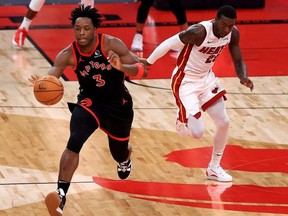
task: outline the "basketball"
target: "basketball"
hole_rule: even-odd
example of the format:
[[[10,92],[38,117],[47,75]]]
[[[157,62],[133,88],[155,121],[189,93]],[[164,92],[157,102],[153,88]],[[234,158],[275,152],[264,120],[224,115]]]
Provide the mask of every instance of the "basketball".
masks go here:
[[[63,85],[60,80],[56,77],[51,75],[47,75],[35,81],[34,84],[33,91],[34,89],[34,95],[37,101],[45,105],[53,105],[59,102],[62,98],[64,93],[64,89]]]

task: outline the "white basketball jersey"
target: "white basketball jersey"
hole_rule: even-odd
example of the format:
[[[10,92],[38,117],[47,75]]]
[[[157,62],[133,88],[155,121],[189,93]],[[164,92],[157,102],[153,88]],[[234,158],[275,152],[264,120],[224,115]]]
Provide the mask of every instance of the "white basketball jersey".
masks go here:
[[[208,73],[212,68],[218,55],[220,54],[226,45],[230,42],[231,36],[231,32],[226,36],[222,38],[218,38],[214,35],[213,31],[213,27],[212,20],[207,21],[203,21],[199,23],[205,27],[206,31],[206,36],[202,44],[199,46],[189,44],[184,46],[177,60],[177,66],[183,70],[186,75],[193,77],[202,77]]]

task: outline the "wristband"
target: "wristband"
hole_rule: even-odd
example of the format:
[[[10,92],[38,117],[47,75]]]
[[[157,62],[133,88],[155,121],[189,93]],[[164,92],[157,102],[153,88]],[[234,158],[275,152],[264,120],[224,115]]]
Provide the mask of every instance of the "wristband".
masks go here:
[[[144,68],[143,64],[138,62],[138,63],[133,64],[136,66],[137,66],[138,70],[137,74],[133,77],[136,78],[142,78],[144,74]]]

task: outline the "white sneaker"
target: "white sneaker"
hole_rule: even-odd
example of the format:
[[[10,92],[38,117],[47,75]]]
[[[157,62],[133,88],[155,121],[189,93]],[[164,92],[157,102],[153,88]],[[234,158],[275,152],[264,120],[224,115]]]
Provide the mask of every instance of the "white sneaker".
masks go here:
[[[206,172],[207,179],[212,180],[214,180],[222,182],[228,182],[232,181],[232,176],[228,174],[223,170],[221,166],[215,167],[217,168],[212,167],[209,165]]]
[[[16,46],[20,48],[22,48],[24,46],[24,42],[28,32],[25,28],[18,28],[14,35],[12,42],[12,43],[16,48]]]
[[[128,178],[128,177],[130,174],[132,170],[132,161],[130,158],[127,162],[117,163],[117,170],[119,178],[123,180],[127,178]]]
[[[133,41],[131,47],[131,51],[135,51],[142,52],[143,50],[143,38],[142,34],[136,33],[133,39]]]

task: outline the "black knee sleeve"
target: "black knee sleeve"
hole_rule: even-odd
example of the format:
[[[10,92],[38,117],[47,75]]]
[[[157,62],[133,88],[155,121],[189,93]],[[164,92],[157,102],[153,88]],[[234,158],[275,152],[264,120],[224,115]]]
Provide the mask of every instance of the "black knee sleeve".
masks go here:
[[[122,162],[126,160],[128,160],[127,159],[129,155],[128,142],[130,141],[119,141],[114,139],[110,137],[108,137],[109,141],[109,146],[111,154],[114,160],[118,162]]]
[[[96,121],[92,115],[87,111],[83,108],[78,105],[77,104],[72,113],[70,124],[70,137],[67,144],[67,149],[75,153],[79,153],[82,147],[85,142],[90,136],[98,127],[98,125]]]

